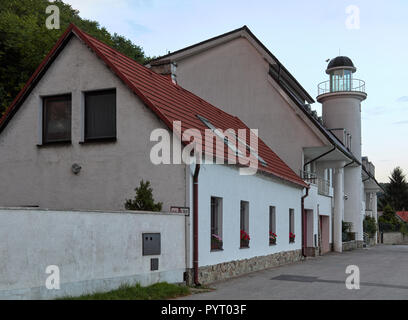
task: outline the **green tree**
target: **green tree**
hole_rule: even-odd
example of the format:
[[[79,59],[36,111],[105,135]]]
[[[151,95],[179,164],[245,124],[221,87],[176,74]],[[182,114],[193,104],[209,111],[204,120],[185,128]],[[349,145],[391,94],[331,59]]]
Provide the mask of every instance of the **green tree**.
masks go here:
[[[125,204],[125,208],[128,210],[151,211],[162,211],[162,202],[155,203],[153,196],[153,190],[150,186],[150,182],[142,180],[139,187],[135,189],[136,195],[134,199],[130,199],[126,200]]]
[[[389,204],[391,207],[397,211],[402,211],[400,210],[408,209],[408,184],[406,180],[406,176],[405,175],[400,167],[396,167],[393,171],[390,177],[390,181],[388,185],[386,185],[385,193],[383,203]]]
[[[379,217],[378,221],[379,229],[382,232],[389,232],[400,231],[402,224],[401,222],[396,215],[394,210],[390,205],[386,205],[384,208],[383,215]]]
[[[140,63],[145,63],[145,56],[143,50],[129,40],[117,34],[112,35],[97,22],[81,18],[78,11],[74,9],[69,5],[60,0],[53,2],[46,0],[0,0],[0,115],[4,112],[38,66],[71,22],[84,31]],[[52,4],[58,6],[60,10],[60,29],[48,30],[44,24],[49,15],[45,12],[47,7]]]

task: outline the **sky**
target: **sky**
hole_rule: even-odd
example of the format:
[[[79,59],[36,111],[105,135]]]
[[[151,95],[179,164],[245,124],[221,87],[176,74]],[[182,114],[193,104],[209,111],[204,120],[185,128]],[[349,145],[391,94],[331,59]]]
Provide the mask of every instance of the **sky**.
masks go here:
[[[128,38],[134,43],[142,47],[147,56],[159,56],[182,48],[246,25],[285,66],[309,93],[313,97],[317,97],[317,84],[329,79],[325,72],[327,65],[326,60],[341,55],[349,56],[357,68],[354,77],[366,81],[366,91],[369,97],[362,104],[363,155],[368,156],[376,167],[376,176],[378,181],[386,183],[393,168],[399,166],[408,174],[408,87],[407,83],[408,63],[408,1],[404,0],[307,0],[288,0],[284,1],[266,0],[241,1],[237,0],[63,0],[81,13],[81,17],[97,21],[111,33],[115,32]],[[311,106],[321,114],[321,108],[317,102]],[[354,9],[350,12],[345,9],[352,5]],[[357,12],[359,19],[350,19],[356,17]]]

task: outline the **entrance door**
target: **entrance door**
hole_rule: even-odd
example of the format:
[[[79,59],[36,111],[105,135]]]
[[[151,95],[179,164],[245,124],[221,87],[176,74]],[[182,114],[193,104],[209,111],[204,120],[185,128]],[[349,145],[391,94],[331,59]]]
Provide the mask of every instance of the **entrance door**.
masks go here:
[[[321,235],[320,240],[321,240],[320,244],[320,248],[321,254],[326,254],[324,253],[330,252],[329,235],[330,230],[329,228],[329,224],[330,218],[327,216],[322,216],[321,214],[320,219],[320,229]]]

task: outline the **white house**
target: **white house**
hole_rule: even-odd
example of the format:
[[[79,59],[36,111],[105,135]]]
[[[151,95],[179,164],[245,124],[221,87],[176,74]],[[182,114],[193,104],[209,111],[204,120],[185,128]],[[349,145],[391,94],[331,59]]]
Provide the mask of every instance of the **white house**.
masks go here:
[[[182,87],[174,78],[158,74],[130,59],[71,25],[62,36],[0,120],[0,207],[14,208],[1,210],[0,218],[7,222],[8,229],[0,243],[0,252],[15,252],[14,259],[5,259],[6,267],[0,271],[0,289],[16,295],[19,289],[41,291],[41,282],[20,283],[11,289],[9,278],[19,278],[13,271],[25,273],[29,279],[32,265],[39,261],[50,261],[70,271],[65,284],[79,292],[83,282],[95,289],[97,283],[116,283],[120,280],[141,279],[146,283],[160,279],[172,282],[184,280],[205,283],[302,259],[302,212],[308,184],[237,117],[224,111]],[[177,225],[166,229],[150,213],[145,223],[139,224],[127,214],[126,223],[117,212],[124,211],[124,200],[134,195],[133,190],[142,179],[150,181],[154,189],[155,200],[163,202],[163,211],[168,212],[189,207],[185,220],[177,216]],[[167,242],[157,256],[162,262],[151,261],[151,270],[135,238],[156,231],[161,233],[162,240],[179,244],[184,240],[183,255]],[[106,242],[100,241],[106,224],[90,222],[98,217],[90,212],[115,213],[102,220],[118,219]],[[150,154],[161,143],[165,151],[167,141],[172,150],[171,163],[154,163]],[[69,246],[73,242],[47,241],[51,235],[72,238],[82,235],[81,246],[68,248],[73,253],[68,260],[61,242]],[[174,163],[177,147],[192,147],[191,140],[195,142],[195,157],[187,151],[189,162]],[[56,234],[45,232],[51,220],[63,225]],[[126,246],[126,257],[119,257],[112,250],[126,243],[126,236],[130,239]],[[140,268],[127,268],[126,263],[116,264],[117,260],[143,264]],[[132,228],[123,228],[123,234],[118,233],[120,226],[128,223],[138,226],[132,235]],[[61,210],[67,214],[52,220],[48,215]],[[213,146],[201,138],[211,133]],[[242,174],[245,169],[256,169],[252,175]],[[185,229],[183,238],[171,233]],[[96,258],[76,262],[82,255]],[[162,140],[152,138],[159,128]],[[75,226],[75,219],[82,211],[84,216]],[[36,269],[33,280],[42,278]],[[211,164],[213,160],[222,160],[224,164]],[[328,206],[323,208],[328,217],[331,213]],[[22,229],[43,231],[20,233]],[[20,242],[10,241],[19,236]],[[168,214],[162,219],[171,219]],[[174,250],[175,259],[169,250]],[[40,215],[46,209],[48,214]]]
[[[148,66],[160,73],[170,75],[182,86],[221,108],[225,111],[237,115],[252,128],[257,128],[262,139],[277,152],[288,165],[310,184],[310,190],[304,199],[303,226],[303,245],[305,254],[312,256],[318,253],[328,252],[332,246],[335,251],[342,252],[342,221],[351,222],[357,245],[361,247],[363,238],[364,194],[363,188],[370,180],[371,186],[369,191],[372,195],[379,187],[372,172],[368,181],[362,174],[365,170],[361,155],[361,103],[366,97],[364,81],[352,78],[356,68],[348,57],[337,57],[331,60],[326,71],[330,78],[318,86],[318,102],[322,103],[322,117],[318,117],[316,112],[312,110],[310,104],[315,102],[295,78],[246,26],[171,53],[152,61]],[[372,198],[372,207],[376,207],[376,199]]]

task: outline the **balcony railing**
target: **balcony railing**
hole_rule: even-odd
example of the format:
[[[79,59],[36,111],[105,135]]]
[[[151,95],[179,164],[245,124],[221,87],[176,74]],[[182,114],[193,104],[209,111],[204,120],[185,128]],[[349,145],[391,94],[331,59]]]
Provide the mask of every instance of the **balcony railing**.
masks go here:
[[[316,174],[311,172],[301,170],[300,173],[301,178],[305,181],[311,184],[317,185],[317,179],[318,179]]]
[[[330,182],[327,180],[320,178],[318,178],[318,192],[320,195],[329,196],[330,194]]]
[[[334,78],[336,79],[328,80],[323,82],[318,85],[318,95],[329,93],[340,92],[360,92],[365,93],[365,81],[358,79],[338,78]]]
[[[326,196],[330,196],[330,181],[324,179],[318,176],[314,173],[305,171],[301,171],[301,178],[305,181],[318,187],[318,194]]]

